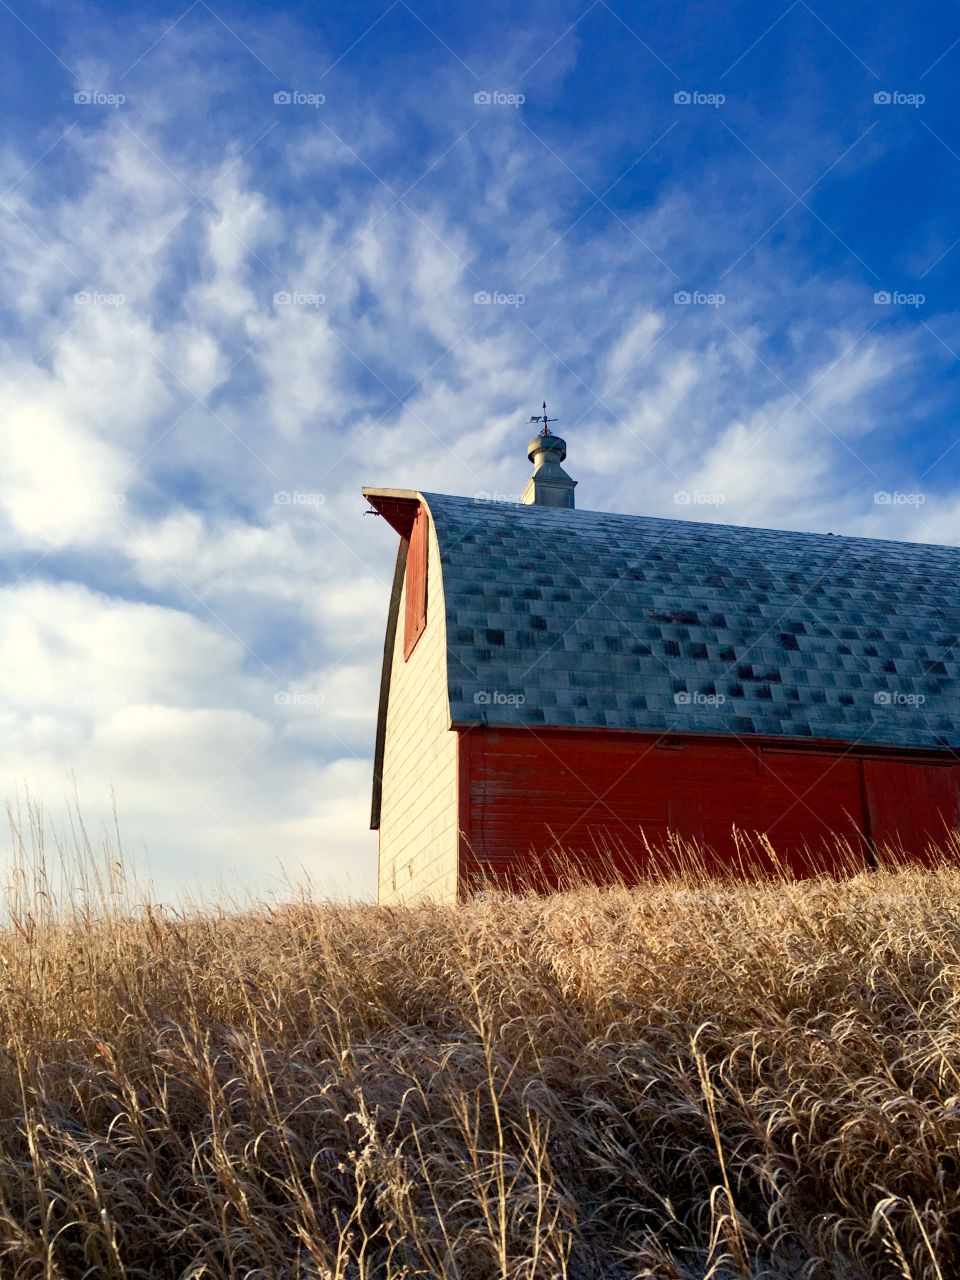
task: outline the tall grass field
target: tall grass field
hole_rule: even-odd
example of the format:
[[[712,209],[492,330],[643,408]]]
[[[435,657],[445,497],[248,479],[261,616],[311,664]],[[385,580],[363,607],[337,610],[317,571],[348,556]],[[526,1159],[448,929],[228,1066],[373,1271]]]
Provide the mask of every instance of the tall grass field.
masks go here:
[[[581,885],[551,896],[485,893],[457,907],[390,908],[311,901],[200,910],[164,908],[127,884],[117,853],[95,851],[79,826],[71,849],[43,850],[41,824],[15,824],[6,916],[0,930],[0,1275],[6,1280],[100,1279],[393,1280],[420,1277],[472,1280],[685,1280],[689,1277],[905,1277],[956,1280],[960,1266],[960,848],[947,848],[932,870],[890,857],[874,872],[795,881],[783,872],[711,881],[690,860],[637,887]]]

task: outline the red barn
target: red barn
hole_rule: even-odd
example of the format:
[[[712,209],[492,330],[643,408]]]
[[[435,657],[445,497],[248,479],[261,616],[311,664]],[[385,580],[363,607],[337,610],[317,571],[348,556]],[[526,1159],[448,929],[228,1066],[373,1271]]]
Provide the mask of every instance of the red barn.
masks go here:
[[[629,874],[640,874],[671,833],[700,846],[713,861],[736,866],[753,836],[762,832],[784,860],[801,873],[809,853],[835,859],[837,835],[868,866],[878,845],[901,846],[917,856],[958,826],[960,787],[960,549],[575,510],[563,439],[541,434],[529,444],[535,471],[519,504],[368,487],[363,494],[400,537],[385,643],[375,762],[372,826],[378,828],[380,902],[456,898],[485,876],[509,881],[534,872],[549,882],[568,856],[602,875],[612,859]]]

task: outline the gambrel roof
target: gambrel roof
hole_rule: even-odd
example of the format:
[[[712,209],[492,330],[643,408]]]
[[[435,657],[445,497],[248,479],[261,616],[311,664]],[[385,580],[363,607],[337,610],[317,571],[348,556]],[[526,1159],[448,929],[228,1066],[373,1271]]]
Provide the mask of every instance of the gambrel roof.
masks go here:
[[[960,548],[771,530],[381,490],[366,491],[425,502],[436,531],[442,564],[451,722],[459,726],[478,723],[819,739],[914,748],[960,748]]]
[[[390,490],[364,490],[379,507],[388,494],[402,506],[424,501],[433,520],[442,563],[449,699],[453,726],[482,723],[679,733],[732,733],[930,749],[960,749],[960,548],[581,511]]]

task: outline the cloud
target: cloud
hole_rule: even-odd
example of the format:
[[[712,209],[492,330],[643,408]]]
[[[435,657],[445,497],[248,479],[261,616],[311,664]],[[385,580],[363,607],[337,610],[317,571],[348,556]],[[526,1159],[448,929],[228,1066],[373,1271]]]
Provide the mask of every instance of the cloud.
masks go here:
[[[328,682],[330,711],[323,698],[289,704],[277,700],[298,690],[280,691],[266,673],[251,665],[243,642],[172,608],[107,598],[78,585],[33,582],[0,592],[0,701],[4,707],[0,779],[8,797],[23,783],[48,798],[53,809],[75,776],[82,805],[94,814],[102,812],[110,789],[118,795],[130,848],[148,851],[156,883],[168,896],[182,888],[168,870],[191,850],[197,861],[199,886],[241,864],[250,883],[260,880],[259,855],[274,876],[282,865],[304,867],[322,883],[342,879],[347,869],[367,865],[353,889],[369,888],[371,841],[361,822],[350,832],[337,828],[345,844],[322,840],[308,847],[302,833],[323,829],[330,775],[350,778],[349,794],[359,807],[359,773],[368,777],[366,760],[359,760],[344,739],[364,736],[356,709],[363,688],[357,672],[335,673]],[[274,829],[300,832],[290,848],[278,838],[264,848],[255,834]],[[343,794],[338,792],[337,812],[342,814]]]
[[[72,422],[54,405],[39,398],[31,400],[22,395],[12,397],[0,416],[3,438],[7,441],[0,467],[0,487],[3,491],[3,511],[22,539],[34,545],[99,538],[118,504],[123,502],[124,462],[122,454]]]

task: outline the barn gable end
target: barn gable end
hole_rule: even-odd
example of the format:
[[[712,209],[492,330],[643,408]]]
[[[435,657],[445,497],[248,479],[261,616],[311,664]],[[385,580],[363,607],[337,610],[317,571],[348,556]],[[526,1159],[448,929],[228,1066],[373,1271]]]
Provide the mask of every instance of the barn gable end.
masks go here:
[[[439,548],[426,504],[409,500],[383,506],[382,513],[401,534],[384,658],[375,776],[373,826],[379,828],[378,892],[380,902],[412,902],[427,897],[442,901],[456,898],[458,877],[457,736],[450,727],[446,658],[447,644]],[[422,536],[422,558],[416,541]]]

